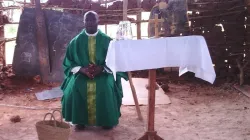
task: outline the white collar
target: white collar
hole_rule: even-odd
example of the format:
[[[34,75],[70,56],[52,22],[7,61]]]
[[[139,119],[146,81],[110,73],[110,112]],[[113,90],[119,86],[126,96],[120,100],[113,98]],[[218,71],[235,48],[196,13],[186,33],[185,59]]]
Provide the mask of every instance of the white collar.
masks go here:
[[[85,30],[86,35],[89,36],[96,36],[98,34],[99,30],[97,30],[97,32],[93,34],[86,33],[88,32]]]

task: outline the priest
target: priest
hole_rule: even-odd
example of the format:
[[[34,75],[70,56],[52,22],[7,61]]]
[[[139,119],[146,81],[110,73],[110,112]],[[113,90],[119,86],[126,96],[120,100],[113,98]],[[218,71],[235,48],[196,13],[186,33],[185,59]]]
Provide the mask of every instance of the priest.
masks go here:
[[[105,61],[108,48],[111,38],[105,34],[98,30],[98,23],[99,19],[97,13],[93,11],[88,11],[84,16],[84,21],[85,29],[75,37],[72,39],[67,48],[66,54],[63,62],[63,66],[65,78],[61,86],[61,88],[64,94],[62,98],[62,110],[63,118],[67,121],[73,123],[76,131],[82,130],[87,126],[99,126],[105,129],[111,129],[119,123],[119,117],[121,116],[120,109],[123,95],[122,91],[121,78],[128,80],[127,73],[117,73],[117,77],[115,81],[112,73],[105,65]]]

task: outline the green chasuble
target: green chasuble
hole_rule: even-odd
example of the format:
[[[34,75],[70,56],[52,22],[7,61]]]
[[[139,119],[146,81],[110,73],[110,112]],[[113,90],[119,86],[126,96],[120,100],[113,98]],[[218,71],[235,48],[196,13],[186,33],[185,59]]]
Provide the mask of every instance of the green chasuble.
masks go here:
[[[117,125],[119,121],[120,113],[120,109],[123,95],[122,91],[121,78],[128,80],[127,73],[117,73],[117,78],[115,82],[113,75],[107,72],[104,72],[97,76],[92,80],[83,74],[79,72],[74,75],[71,71],[73,67],[79,66],[83,67],[87,66],[91,63],[104,66],[109,43],[112,39],[106,35],[99,30],[97,36],[89,36],[85,33],[85,29],[78,35],[69,43],[63,63],[64,72],[65,76],[64,82],[62,83],[61,88],[63,90],[64,94],[62,98],[62,113],[65,120],[74,124],[79,124],[93,126],[113,126]]]

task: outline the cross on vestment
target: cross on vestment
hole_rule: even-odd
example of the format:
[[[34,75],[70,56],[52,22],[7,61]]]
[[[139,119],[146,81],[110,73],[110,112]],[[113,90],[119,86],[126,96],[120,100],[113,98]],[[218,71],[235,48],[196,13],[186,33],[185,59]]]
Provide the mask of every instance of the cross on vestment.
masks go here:
[[[154,69],[150,70],[149,71],[149,84],[148,82],[149,87],[148,100],[148,117],[147,132],[138,140],[164,140],[159,136],[157,134],[157,133],[154,128],[155,109],[155,99],[156,81],[156,70]],[[158,19],[158,14],[155,14],[155,18],[153,19],[151,19],[148,21],[155,24],[155,38],[159,38],[159,32],[158,27],[160,22],[164,22],[164,20],[162,19]]]

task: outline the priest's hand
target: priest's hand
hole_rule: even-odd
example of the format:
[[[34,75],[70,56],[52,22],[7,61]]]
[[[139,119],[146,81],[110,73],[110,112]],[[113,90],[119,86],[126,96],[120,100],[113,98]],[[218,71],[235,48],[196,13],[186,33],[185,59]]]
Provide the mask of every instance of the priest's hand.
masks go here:
[[[94,77],[102,73],[104,68],[103,66],[94,65],[92,68],[93,68],[93,73],[91,73],[95,76]]]
[[[81,73],[87,76],[91,79],[93,79],[93,78],[101,73],[102,73],[103,69],[104,69],[103,66],[99,66],[94,64],[89,64],[88,66],[84,67],[83,66],[80,70]]]
[[[89,66],[88,67],[90,72],[93,76],[94,77],[100,74],[101,72],[102,74],[103,68],[104,70],[103,66],[99,66],[94,64],[89,64]]]
[[[88,78],[93,79],[94,77],[92,68],[89,66],[85,67],[82,67],[80,70],[80,72],[88,77]]]

